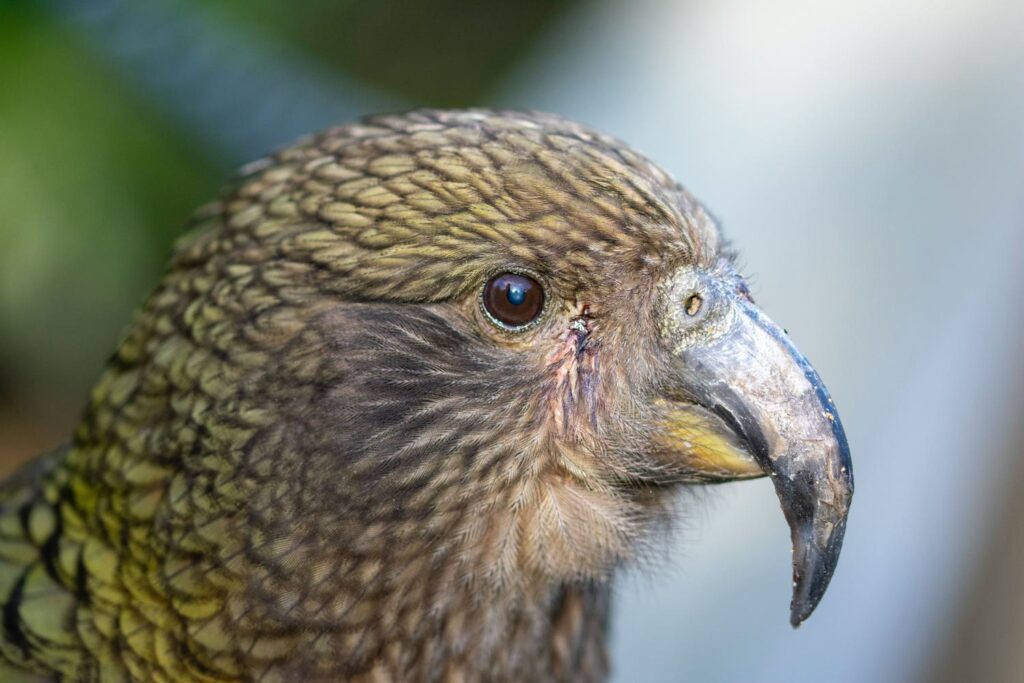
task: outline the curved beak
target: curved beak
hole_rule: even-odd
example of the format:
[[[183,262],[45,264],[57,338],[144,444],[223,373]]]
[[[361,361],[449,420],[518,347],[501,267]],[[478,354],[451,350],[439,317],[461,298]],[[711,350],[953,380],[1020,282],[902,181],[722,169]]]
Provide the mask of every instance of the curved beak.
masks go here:
[[[795,628],[813,612],[825,592],[838,561],[854,486],[849,448],[840,419],[829,394],[817,373],[789,340],[786,333],[748,301],[739,298],[734,323],[719,338],[681,350],[683,396],[696,411],[679,407],[674,415],[688,425],[703,420],[705,438],[728,446],[714,449],[716,473],[707,480],[751,477],[752,464],[771,477],[791,532],[793,547],[793,594],[790,620]],[[732,469],[731,477],[720,470]]]

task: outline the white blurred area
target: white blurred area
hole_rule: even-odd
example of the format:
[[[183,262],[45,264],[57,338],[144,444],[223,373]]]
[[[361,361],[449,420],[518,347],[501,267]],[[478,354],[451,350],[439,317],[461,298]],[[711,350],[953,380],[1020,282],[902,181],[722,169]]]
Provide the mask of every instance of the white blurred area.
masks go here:
[[[983,557],[999,557],[997,527],[1001,509],[1018,487],[1024,388],[1024,1],[868,1],[626,0],[587,7],[556,30],[498,99],[501,104],[557,111],[619,136],[651,155],[707,203],[739,247],[757,300],[812,360],[832,391],[851,439],[857,487],[843,556],[829,592],[815,615],[797,632],[788,627],[789,537],[777,500],[766,481],[719,487],[695,506],[665,565],[654,579],[632,576],[621,581],[614,624],[615,681],[900,682],[932,679],[959,624]],[[1018,649],[1022,633],[1016,631],[992,647]]]

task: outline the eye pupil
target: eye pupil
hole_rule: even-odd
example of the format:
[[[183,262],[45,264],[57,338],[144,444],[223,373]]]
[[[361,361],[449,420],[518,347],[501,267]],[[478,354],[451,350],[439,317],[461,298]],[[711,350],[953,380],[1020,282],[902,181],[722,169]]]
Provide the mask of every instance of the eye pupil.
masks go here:
[[[525,328],[538,319],[543,309],[545,299],[543,289],[537,281],[529,276],[517,273],[503,273],[493,277],[485,284],[481,298],[484,312],[493,323],[506,330],[517,331]]]
[[[516,284],[509,284],[506,295],[509,302],[516,306],[523,304],[526,298],[526,290],[522,287]]]
[[[686,314],[692,317],[695,316],[699,313],[703,303],[703,299],[700,295],[695,293],[690,296],[686,301],[685,306]]]

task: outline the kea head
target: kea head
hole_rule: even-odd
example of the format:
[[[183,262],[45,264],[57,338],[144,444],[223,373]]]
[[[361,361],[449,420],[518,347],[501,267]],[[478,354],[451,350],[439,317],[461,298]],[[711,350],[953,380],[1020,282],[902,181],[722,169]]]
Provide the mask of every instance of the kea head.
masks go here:
[[[103,434],[105,407],[154,422],[138,404],[147,391],[172,397],[148,435],[150,451],[181,451],[179,514],[226,559],[240,553],[270,578],[247,589],[266,592],[269,606],[294,593],[306,600],[317,585],[351,585],[350,593],[401,592],[411,600],[441,600],[432,584],[470,585],[480,595],[607,576],[641,552],[671,515],[673,495],[683,486],[771,476],[792,533],[794,556],[793,624],[806,619],[821,598],[837,563],[853,488],[849,450],[837,412],[817,374],[783,331],[757,308],[713,217],[664,171],[619,142],[549,114],[482,111],[420,111],[331,129],[247,167],[222,201],[201,213],[197,232],[183,241],[166,276],[116,356],[81,441]],[[194,520],[219,524],[218,510],[246,523],[231,527],[241,551]],[[331,612],[327,597],[309,601],[311,611]],[[137,392],[130,401],[118,389],[122,384]],[[287,614],[306,609],[296,597]]]

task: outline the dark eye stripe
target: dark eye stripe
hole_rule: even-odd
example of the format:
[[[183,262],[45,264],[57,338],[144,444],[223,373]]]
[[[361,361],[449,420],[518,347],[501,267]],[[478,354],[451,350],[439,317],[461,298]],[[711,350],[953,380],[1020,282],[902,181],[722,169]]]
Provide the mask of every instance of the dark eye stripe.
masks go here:
[[[503,327],[514,330],[525,326],[537,319],[543,309],[544,301],[544,293],[540,284],[528,276],[515,273],[504,273],[491,278],[485,285],[482,298],[484,309],[490,319]]]

